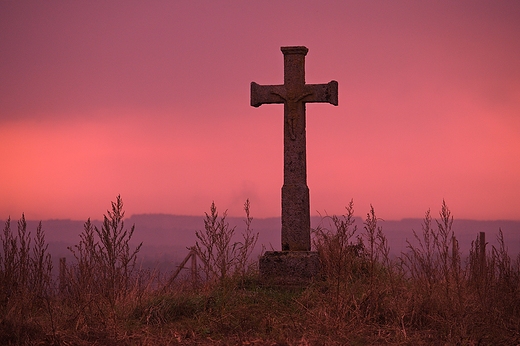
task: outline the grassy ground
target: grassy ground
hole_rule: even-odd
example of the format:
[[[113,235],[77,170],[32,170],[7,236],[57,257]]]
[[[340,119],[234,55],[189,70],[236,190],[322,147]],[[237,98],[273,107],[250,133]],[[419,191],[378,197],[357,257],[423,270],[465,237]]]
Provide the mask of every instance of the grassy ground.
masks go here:
[[[459,252],[455,235],[451,228],[453,217],[444,203],[436,221],[426,212],[422,231],[414,234],[415,240],[401,256],[391,259],[385,237],[372,208],[360,230],[354,223],[352,202],[343,216],[326,217],[313,234],[314,246],[320,255],[323,276],[304,286],[271,286],[263,284],[248,256],[255,244],[255,235],[249,227],[251,222],[246,203],[247,227],[241,242],[232,242],[233,231],[213,205],[205,221],[206,229],[198,233],[197,250],[201,255],[199,276],[195,282],[190,277],[164,281],[154,271],[139,271],[134,267],[139,248],[131,249],[128,244],[134,230],[126,231],[123,225],[122,201],[118,198],[105,218],[102,229],[97,229],[88,222],[77,246],[72,249],[77,261],[61,269],[60,278],[54,278],[41,226],[32,238],[21,218],[16,231],[7,223],[1,236],[2,248],[0,259],[0,345],[370,345],[379,344],[402,345],[520,345],[520,257],[512,258],[507,252],[504,239],[498,232],[499,246],[488,249],[477,241],[472,244],[471,253],[464,256]]]

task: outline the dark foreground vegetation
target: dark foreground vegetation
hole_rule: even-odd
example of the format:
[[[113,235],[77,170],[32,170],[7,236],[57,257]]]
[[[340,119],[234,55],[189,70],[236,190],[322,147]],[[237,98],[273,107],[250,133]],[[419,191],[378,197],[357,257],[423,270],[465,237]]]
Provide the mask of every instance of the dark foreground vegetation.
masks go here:
[[[60,263],[59,277],[52,276],[52,264],[41,224],[33,235],[28,231],[23,214],[16,227],[7,221],[0,236],[0,345],[173,345],[177,344],[258,345],[365,345],[372,344],[415,345],[436,344],[459,345],[515,345],[520,343],[520,256],[513,258],[508,254],[502,232],[498,232],[498,246],[489,248],[476,239],[469,254],[461,254],[452,227],[453,217],[444,202],[436,220],[427,211],[421,231],[413,232],[406,252],[392,258],[384,234],[372,207],[360,229],[354,222],[352,201],[347,208],[345,215],[324,217],[320,226],[313,233],[313,243],[322,260],[323,276],[305,287],[273,287],[262,285],[250,256],[259,235],[252,230],[249,203],[245,204],[246,217],[245,230],[239,235],[226,221],[226,214],[219,216],[214,204],[205,218],[205,230],[197,232],[197,243],[191,250],[198,254],[198,266],[191,269],[194,276],[179,276],[172,280],[171,274],[139,269],[136,265],[140,246],[132,248],[129,243],[135,228],[125,229],[123,221],[123,201],[118,197],[108,212],[100,230],[87,221],[77,244],[70,249],[75,259],[74,263]]]

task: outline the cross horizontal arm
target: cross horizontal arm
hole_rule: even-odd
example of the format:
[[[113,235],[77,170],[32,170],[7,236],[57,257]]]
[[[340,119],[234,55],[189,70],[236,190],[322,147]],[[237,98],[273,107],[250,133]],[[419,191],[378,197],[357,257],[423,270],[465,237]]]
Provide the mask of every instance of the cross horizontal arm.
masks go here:
[[[304,86],[306,90],[310,95],[304,99],[304,102],[309,103],[325,102],[330,103],[338,107],[338,82],[333,80],[327,84],[308,84]]]
[[[258,107],[263,104],[284,103],[284,99],[280,96],[285,94],[285,85],[260,85],[252,81],[251,86],[251,106]]]

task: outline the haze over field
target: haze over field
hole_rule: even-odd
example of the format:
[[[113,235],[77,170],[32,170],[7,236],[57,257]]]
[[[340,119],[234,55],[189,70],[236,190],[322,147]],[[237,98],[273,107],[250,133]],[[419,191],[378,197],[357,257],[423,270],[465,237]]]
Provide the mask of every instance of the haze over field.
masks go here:
[[[178,264],[188,255],[188,248],[195,245],[197,239],[195,233],[204,231],[204,216],[188,216],[161,214],[142,214],[131,216],[125,219],[125,229],[129,229],[135,224],[135,230],[131,242],[133,246],[143,243],[139,256],[139,264],[145,268],[150,267],[159,269],[165,273],[174,270]],[[520,253],[520,221],[486,221],[464,220],[455,219],[452,228],[457,238],[463,260],[468,255],[471,243],[475,240],[479,232],[486,232],[487,251],[491,251],[491,246],[498,246],[497,237],[500,228],[503,232],[509,254],[514,258]],[[68,257],[72,264],[74,260],[72,254],[67,248],[78,244],[80,239],[79,235],[83,230],[84,221],[72,220],[43,220],[42,225],[56,268],[59,268],[58,261],[60,257]],[[403,252],[407,252],[407,240],[416,247],[417,243],[413,235],[413,230],[421,236],[423,219],[404,219],[399,221],[379,220],[378,224],[389,242],[391,256],[398,256]],[[254,233],[259,233],[259,239],[252,258],[254,262],[262,250],[281,250],[280,230],[281,222],[280,218],[253,218],[251,226]],[[245,228],[245,217],[227,217],[230,227],[236,227],[234,241],[240,241]],[[311,218],[311,225],[314,229],[318,227],[334,231],[330,218],[316,216]],[[357,217],[354,224],[358,230],[351,242],[356,242],[356,237],[361,235],[364,231],[363,219]],[[39,221],[28,221],[27,229],[34,235]],[[101,229],[101,221],[93,219],[92,223]],[[12,219],[11,228],[16,231],[16,220]],[[433,219],[439,219],[438,214],[432,210]],[[436,229],[436,224],[434,220],[431,225]],[[5,221],[0,221],[1,225],[5,225]]]
[[[213,201],[234,216],[241,216],[243,202],[249,197],[254,218],[279,217],[283,162],[283,107],[279,105],[249,106],[249,83],[278,84],[283,82],[283,59],[280,46],[307,45],[306,82],[311,83],[339,82],[339,107],[320,104],[307,106],[308,181],[312,213],[340,214],[353,197],[358,215],[364,215],[372,204],[382,219],[421,218],[427,209],[437,210],[444,198],[457,219],[520,220],[520,43],[520,1],[431,2],[383,1],[287,1],[279,2],[153,1],[64,2],[0,1],[0,145],[0,218],[18,218],[23,211],[28,219],[83,219],[99,217],[118,193],[124,198],[127,215],[150,213],[202,215]]]

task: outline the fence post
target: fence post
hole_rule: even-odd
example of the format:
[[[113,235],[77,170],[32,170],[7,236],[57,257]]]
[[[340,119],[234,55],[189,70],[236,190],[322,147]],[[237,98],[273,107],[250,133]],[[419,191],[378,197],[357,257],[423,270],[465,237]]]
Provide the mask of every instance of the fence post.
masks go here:
[[[452,265],[453,273],[458,275],[459,263],[459,250],[458,241],[454,235],[452,238]]]
[[[191,252],[191,277],[193,286],[196,286],[197,284],[198,279],[197,264],[197,253],[195,249],[192,249]]]
[[[66,258],[62,256],[59,260],[59,293],[62,294],[65,292],[67,283],[66,274]]]
[[[479,257],[480,275],[482,281],[484,279],[486,263],[486,253],[485,246],[486,248],[485,236],[485,232],[480,232],[479,235],[479,251],[480,249]]]
[[[190,258],[191,258],[191,268],[192,280],[194,283],[197,279],[197,265],[196,258],[198,255],[196,250],[193,246],[190,250],[190,251],[186,257],[179,265],[176,271],[175,272],[168,281],[168,282],[165,287],[169,287],[182,270]]]

